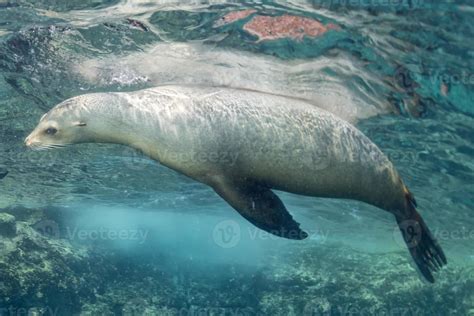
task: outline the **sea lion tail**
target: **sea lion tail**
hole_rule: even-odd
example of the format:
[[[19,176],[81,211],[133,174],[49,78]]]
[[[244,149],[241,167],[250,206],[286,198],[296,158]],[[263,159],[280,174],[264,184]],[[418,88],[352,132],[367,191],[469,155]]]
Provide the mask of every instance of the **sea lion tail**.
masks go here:
[[[396,216],[397,222],[406,244],[420,272],[430,283],[434,283],[434,278],[432,273],[437,271],[443,266],[447,264],[446,256],[419,213],[417,212],[416,208],[417,204],[412,194],[406,189],[405,197],[408,210],[405,216]]]

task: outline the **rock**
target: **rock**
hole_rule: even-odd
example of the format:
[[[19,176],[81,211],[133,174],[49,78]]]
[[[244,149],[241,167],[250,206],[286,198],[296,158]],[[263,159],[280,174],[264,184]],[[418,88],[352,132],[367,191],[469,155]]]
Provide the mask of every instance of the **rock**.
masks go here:
[[[8,237],[13,236],[16,234],[16,228],[15,217],[12,215],[5,213],[0,213],[0,235]]]
[[[8,223],[16,220],[16,234],[14,238],[0,238],[0,308],[23,308],[33,315],[33,307],[43,314],[72,315],[276,315],[349,315],[471,315],[473,306],[474,268],[461,266],[451,263],[450,268],[439,271],[435,285],[425,285],[409,265],[409,258],[405,251],[381,253],[363,253],[339,244],[302,243],[267,249],[262,254],[265,263],[256,265],[231,262],[210,262],[174,257],[169,249],[146,252],[128,250],[124,252],[97,245],[87,245],[61,238],[52,238],[35,230],[32,224],[39,218],[61,224],[61,212],[47,209],[43,211],[13,208],[8,210],[13,216],[0,212],[0,223]]]
[[[320,22],[314,19],[304,17],[289,15],[285,14],[285,15],[273,17],[271,16],[267,16],[257,15],[244,25],[243,29],[247,32],[259,38],[258,41],[269,40],[275,40],[285,38],[289,38],[301,41],[305,36],[313,38],[320,36],[331,30],[340,30],[339,26],[335,25],[331,23],[324,25]]]
[[[112,268],[104,262],[102,254],[91,255],[88,248],[72,244],[67,240],[58,240],[38,233],[29,223],[35,221],[39,211],[14,213],[25,208],[12,208],[5,211],[15,214],[0,213],[0,314],[3,315],[2,308],[10,308],[15,311],[24,310],[26,315],[36,314],[36,310],[43,314],[71,315],[80,312],[82,299],[93,300],[95,291],[102,286],[105,277]],[[17,219],[23,216],[22,221]]]

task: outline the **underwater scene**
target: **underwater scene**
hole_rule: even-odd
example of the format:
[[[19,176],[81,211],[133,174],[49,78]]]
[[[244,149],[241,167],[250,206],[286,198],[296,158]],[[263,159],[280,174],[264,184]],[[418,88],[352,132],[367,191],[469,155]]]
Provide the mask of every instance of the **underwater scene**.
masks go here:
[[[430,0],[186,1],[120,0],[0,0],[0,315],[240,315],[474,315],[474,2],[467,0],[438,1]]]

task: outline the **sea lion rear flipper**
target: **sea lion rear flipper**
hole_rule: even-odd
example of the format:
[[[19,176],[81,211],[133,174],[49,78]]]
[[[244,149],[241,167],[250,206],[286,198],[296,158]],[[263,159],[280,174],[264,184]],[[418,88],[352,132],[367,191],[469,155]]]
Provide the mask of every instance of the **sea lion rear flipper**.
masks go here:
[[[309,235],[300,229],[300,224],[295,221],[285,207],[281,200],[268,188],[255,184],[236,185],[232,183],[228,183],[220,180],[219,183],[213,185],[214,190],[246,219],[259,228],[277,236],[292,239],[300,240],[305,238]]]
[[[442,267],[447,264],[447,259],[442,249],[421,216],[416,209],[416,202],[411,194],[407,189],[406,196],[406,201],[409,212],[404,216],[398,215],[396,218],[398,225],[408,248],[419,270],[426,280],[433,284],[434,280],[433,273],[437,271]]]

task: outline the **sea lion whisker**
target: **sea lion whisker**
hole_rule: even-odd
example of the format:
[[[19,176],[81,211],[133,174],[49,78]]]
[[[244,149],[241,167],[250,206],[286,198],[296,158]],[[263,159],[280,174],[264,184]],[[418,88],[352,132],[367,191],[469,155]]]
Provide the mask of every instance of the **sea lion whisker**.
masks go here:
[[[68,146],[69,145],[71,144],[50,144],[48,148],[64,148]]]
[[[29,148],[34,151],[42,151],[50,149],[61,148],[66,147],[61,144],[41,144],[37,143],[35,144],[31,144]]]
[[[28,146],[28,149],[35,151],[41,150],[40,149],[42,146],[38,143],[32,143],[32,144]]]

